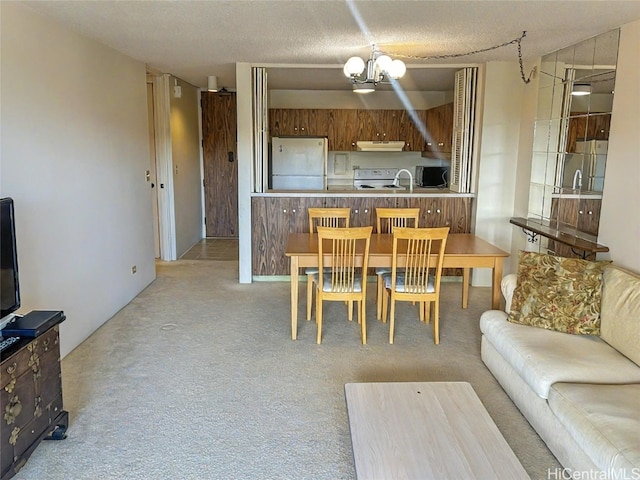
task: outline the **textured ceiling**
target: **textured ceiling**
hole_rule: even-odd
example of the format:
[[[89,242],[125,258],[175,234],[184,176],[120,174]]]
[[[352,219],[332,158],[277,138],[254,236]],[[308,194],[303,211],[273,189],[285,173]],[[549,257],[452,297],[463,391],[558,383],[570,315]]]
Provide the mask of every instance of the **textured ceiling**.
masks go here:
[[[197,86],[206,87],[206,75],[217,75],[219,86],[235,88],[235,62],[245,62],[286,66],[311,65],[334,66],[326,71],[299,67],[292,75],[278,68],[270,71],[270,86],[280,88],[350,88],[341,72],[341,65],[351,56],[369,57],[372,43],[390,54],[426,57],[475,51],[510,41],[528,31],[521,45],[526,73],[531,69],[531,63],[538,57],[640,18],[640,1],[526,1],[357,1],[331,0],[295,1],[279,0],[245,1],[241,0],[177,1],[80,0],[76,1],[31,1],[22,3],[27,7],[165,73],[170,73]],[[477,54],[440,60],[404,59],[409,65],[460,64],[517,59],[517,47],[513,45]],[[407,78],[402,80],[404,89],[436,89],[454,69],[410,68]]]

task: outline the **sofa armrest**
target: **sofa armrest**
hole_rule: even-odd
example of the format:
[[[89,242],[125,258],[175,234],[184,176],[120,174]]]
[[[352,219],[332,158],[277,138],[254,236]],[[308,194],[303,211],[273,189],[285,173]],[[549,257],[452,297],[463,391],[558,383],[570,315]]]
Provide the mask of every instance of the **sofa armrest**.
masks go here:
[[[501,285],[501,290],[506,302],[505,310],[508,314],[510,311],[513,293],[516,287],[517,283],[517,274],[509,274],[502,278]]]

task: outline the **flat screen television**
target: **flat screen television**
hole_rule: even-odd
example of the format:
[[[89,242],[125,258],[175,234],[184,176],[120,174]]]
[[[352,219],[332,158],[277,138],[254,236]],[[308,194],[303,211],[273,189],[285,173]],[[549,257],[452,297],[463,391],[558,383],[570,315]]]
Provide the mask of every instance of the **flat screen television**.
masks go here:
[[[14,201],[10,198],[2,198],[0,201],[0,313],[0,329],[13,318],[12,313],[20,308],[20,296],[16,242],[15,218],[14,213]]]

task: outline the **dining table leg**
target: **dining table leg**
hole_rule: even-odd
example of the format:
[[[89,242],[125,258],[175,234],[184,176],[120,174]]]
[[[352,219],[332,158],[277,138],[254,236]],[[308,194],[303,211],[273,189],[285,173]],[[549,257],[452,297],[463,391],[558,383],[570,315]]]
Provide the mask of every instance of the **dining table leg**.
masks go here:
[[[492,290],[492,309],[496,310],[500,309],[501,295],[501,283],[503,272],[503,264],[504,258],[496,256],[493,269]]]
[[[462,308],[464,309],[468,308],[469,285],[470,279],[470,268],[466,267],[467,268],[463,268],[462,287]]]
[[[291,303],[291,320],[292,340],[296,340],[297,336],[297,318],[298,314],[297,310],[298,304],[298,277],[299,269],[298,256],[292,255],[290,258],[290,278],[291,286],[290,284],[291,293],[290,291]]]

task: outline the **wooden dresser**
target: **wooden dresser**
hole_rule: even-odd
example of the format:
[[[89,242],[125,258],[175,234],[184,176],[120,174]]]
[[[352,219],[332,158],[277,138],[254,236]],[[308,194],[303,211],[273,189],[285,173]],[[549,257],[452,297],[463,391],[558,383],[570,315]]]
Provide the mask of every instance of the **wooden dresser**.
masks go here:
[[[68,423],[68,412],[63,410],[59,339],[59,325],[55,325],[37,338],[23,338],[14,345],[2,352],[0,378],[1,378],[0,407],[2,416],[0,425],[0,472],[2,480],[6,480],[12,477],[22,468],[42,439],[64,439]]]

